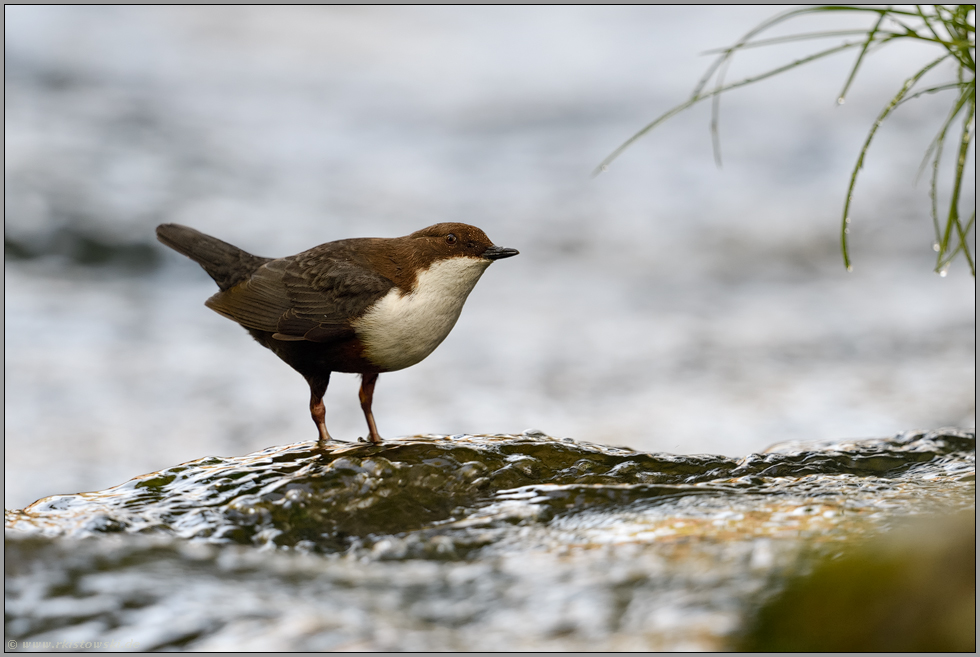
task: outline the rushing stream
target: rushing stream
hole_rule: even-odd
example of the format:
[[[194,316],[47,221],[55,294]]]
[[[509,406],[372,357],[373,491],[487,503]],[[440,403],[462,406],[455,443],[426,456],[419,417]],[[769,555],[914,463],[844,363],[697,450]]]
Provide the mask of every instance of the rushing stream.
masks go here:
[[[321,450],[312,442],[274,447],[241,457],[202,459],[139,477],[105,491],[47,497],[22,510],[6,512],[6,637],[26,649],[68,641],[88,648],[304,650],[725,649],[739,638],[755,609],[821,558],[846,553],[849,545],[904,523],[908,517],[971,510],[975,507],[975,432],[943,430],[832,444],[783,444],[744,458],[655,454],[549,437],[538,432],[489,436],[420,436],[379,445],[349,443]]]

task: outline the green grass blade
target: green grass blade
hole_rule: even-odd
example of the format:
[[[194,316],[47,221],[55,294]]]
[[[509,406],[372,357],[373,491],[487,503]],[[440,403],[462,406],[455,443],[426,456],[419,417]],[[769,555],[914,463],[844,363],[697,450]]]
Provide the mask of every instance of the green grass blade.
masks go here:
[[[826,6],[822,7],[809,7],[793,9],[777,15],[755,27],[744,35],[733,45],[721,51],[720,55],[708,68],[702,76],[691,94],[691,98],[699,97],[710,80],[725,61],[733,57],[736,52],[746,47],[753,37],[779,24],[799,16],[830,11],[847,12],[868,12],[880,14],[883,12],[888,13],[915,15],[911,13],[895,10],[888,10],[873,8],[845,6]]]
[[[850,181],[846,196],[840,235],[842,252],[845,266],[848,271],[852,270],[852,265],[850,261],[848,237],[850,218],[850,208],[853,198],[853,193],[859,171],[863,166],[865,156],[870,145],[882,123],[904,97],[925,74],[947,58],[947,54],[928,64],[914,75],[906,80],[899,92],[885,107],[879,115],[868,134],[851,175]]]
[[[971,256],[966,234],[959,220],[958,209],[962,188],[963,176],[969,147],[973,140],[973,122],[975,110],[975,103],[970,105],[964,119],[957,159],[953,193],[951,199],[946,228],[940,247],[940,253],[945,252],[948,248],[952,230],[955,226],[960,245],[972,273],[975,277],[975,266]]]
[[[959,82],[952,82],[921,90],[904,98],[901,102],[900,105],[925,95],[932,94],[947,90],[960,89],[963,84]]]
[[[837,99],[838,104],[843,104],[845,99],[846,94],[854,80],[859,69],[864,59],[868,52],[869,47],[873,44],[880,28],[886,17],[886,14],[881,14],[875,24],[869,32],[856,61],[846,81],[844,86]]]
[[[927,150],[923,163],[923,167],[927,159],[932,155],[932,173],[930,179],[930,186],[931,216],[934,228],[937,252],[937,272],[943,259],[942,240],[942,231],[940,227],[938,216],[938,180],[940,164],[946,138],[949,129],[962,109],[974,95],[968,86],[962,90],[959,97],[948,115],[941,128]]]
[[[743,50],[800,41],[813,40],[824,38],[841,37],[851,37],[861,35],[866,35],[868,31],[861,29],[855,29],[851,30],[844,30],[820,32],[815,32],[784,36],[747,42],[741,45],[739,49]],[[725,53],[733,50],[733,47],[727,47],[708,50],[701,53],[703,55],[716,55]]]
[[[633,143],[659,125],[682,111],[716,95],[769,78],[796,67],[856,46],[856,43],[845,43],[798,60],[756,76],[738,81],[692,97],[656,118],[628,139],[605,158],[592,172],[593,177],[601,173]]]

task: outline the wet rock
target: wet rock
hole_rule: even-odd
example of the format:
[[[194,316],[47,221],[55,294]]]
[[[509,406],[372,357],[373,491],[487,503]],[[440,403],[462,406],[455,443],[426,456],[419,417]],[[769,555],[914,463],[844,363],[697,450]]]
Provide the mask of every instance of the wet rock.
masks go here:
[[[781,593],[771,598],[754,616],[739,649],[749,651],[784,652],[976,652],[976,524],[973,512],[952,516],[919,518],[862,545],[818,562],[812,573],[792,578]]]
[[[202,459],[135,479],[102,492],[48,497],[7,518],[18,528],[78,536],[104,532],[160,533],[219,542],[282,546],[311,545],[324,552],[348,548],[352,538],[417,530],[434,522],[455,520],[457,515],[490,502],[498,491],[546,482],[550,485],[642,486],[621,491],[622,495],[647,496],[653,490],[641,487],[648,482],[691,484],[731,472],[737,462],[723,457],[679,457],[647,454],[596,445],[572,444],[542,436],[450,437],[430,436],[389,442],[379,446],[364,444],[339,444],[322,450],[314,442],[271,448],[242,457]],[[595,495],[608,496],[613,488]]]
[[[813,564],[910,516],[975,507],[975,434],[947,430],[812,447],[785,445],[741,459],[644,453],[526,433],[518,436],[422,436],[375,445],[342,443],[323,450],[310,443],[275,447],[237,458],[206,458],[137,478],[105,491],[48,497],[20,511],[6,511],[7,637],[17,641],[50,641],[70,636],[90,642],[138,640],[141,649],[238,650],[261,645],[282,650],[362,649],[377,650],[723,650],[744,634],[745,618]]]

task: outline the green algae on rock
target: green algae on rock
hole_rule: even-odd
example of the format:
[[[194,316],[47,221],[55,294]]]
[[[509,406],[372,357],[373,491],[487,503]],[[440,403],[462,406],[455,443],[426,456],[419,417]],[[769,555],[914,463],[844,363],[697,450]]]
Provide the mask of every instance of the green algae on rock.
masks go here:
[[[976,652],[976,532],[975,513],[967,512],[953,515],[918,518],[840,554],[818,560],[812,572],[791,577],[784,590],[769,599],[751,619],[738,649],[755,652]]]

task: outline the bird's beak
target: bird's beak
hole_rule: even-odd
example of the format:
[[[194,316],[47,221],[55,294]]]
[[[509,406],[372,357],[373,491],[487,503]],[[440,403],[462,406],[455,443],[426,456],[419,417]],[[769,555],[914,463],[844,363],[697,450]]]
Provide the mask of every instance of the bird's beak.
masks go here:
[[[493,260],[503,259],[517,255],[520,253],[516,249],[497,246],[490,246],[483,252],[482,257]]]

